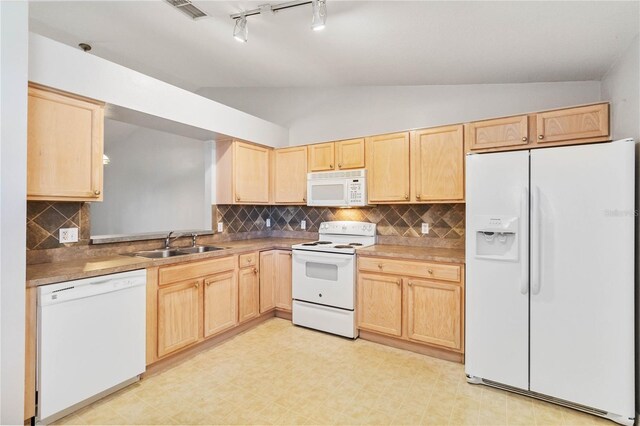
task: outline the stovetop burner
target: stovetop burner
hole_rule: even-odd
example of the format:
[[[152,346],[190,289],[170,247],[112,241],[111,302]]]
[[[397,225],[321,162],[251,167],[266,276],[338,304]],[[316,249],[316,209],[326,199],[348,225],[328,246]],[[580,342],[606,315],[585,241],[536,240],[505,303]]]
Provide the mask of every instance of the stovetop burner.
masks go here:
[[[315,244],[322,244],[320,245],[329,244],[333,244],[329,241],[316,241]]]
[[[309,242],[311,243],[302,243],[303,246],[314,246],[318,245],[318,244],[314,242]]]
[[[339,245],[335,245],[334,248],[341,249],[347,249],[354,248],[350,245],[346,245],[343,244]]]
[[[362,246],[364,244],[358,243],[349,243],[350,246],[354,247],[358,246]]]

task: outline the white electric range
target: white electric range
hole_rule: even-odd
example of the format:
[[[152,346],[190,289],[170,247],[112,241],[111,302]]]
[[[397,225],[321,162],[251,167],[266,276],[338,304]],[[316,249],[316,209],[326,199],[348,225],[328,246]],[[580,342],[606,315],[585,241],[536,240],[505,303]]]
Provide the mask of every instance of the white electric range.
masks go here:
[[[352,338],[357,338],[355,315],[356,281],[356,265],[355,254],[358,249],[376,244],[376,225],[368,222],[333,221],[322,223],[319,229],[319,241],[292,245],[293,260],[292,271],[292,282],[293,310],[292,319],[294,324]]]

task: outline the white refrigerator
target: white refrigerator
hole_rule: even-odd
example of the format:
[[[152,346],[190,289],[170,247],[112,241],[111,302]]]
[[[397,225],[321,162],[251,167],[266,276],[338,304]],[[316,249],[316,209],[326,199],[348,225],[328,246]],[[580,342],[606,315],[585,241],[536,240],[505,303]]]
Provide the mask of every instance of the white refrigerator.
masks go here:
[[[632,425],[635,417],[634,316],[634,178],[635,156],[633,139],[607,143],[508,152],[467,155],[466,162],[466,373],[470,383],[491,385],[569,406],[608,418],[622,424]]]

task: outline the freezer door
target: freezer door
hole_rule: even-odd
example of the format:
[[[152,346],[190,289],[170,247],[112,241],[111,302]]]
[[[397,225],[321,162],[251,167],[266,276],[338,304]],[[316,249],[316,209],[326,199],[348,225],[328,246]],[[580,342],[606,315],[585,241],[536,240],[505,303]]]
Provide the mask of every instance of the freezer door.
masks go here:
[[[528,388],[528,214],[529,151],[468,155],[466,162],[466,299],[465,307],[466,341],[465,369],[467,374],[524,389]]]
[[[632,418],[634,411],[634,143],[628,140],[603,144],[534,150],[531,154],[531,189],[532,193],[531,252],[530,386],[532,391]]]

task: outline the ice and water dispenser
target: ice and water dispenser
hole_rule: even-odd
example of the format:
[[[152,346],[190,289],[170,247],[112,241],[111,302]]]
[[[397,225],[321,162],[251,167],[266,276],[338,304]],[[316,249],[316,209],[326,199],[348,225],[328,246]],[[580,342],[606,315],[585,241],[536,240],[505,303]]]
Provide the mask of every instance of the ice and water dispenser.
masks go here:
[[[519,217],[495,216],[476,216],[475,220],[476,224],[476,250],[475,257],[482,258],[499,260],[518,261],[518,239],[519,229],[518,225],[519,221]]]

